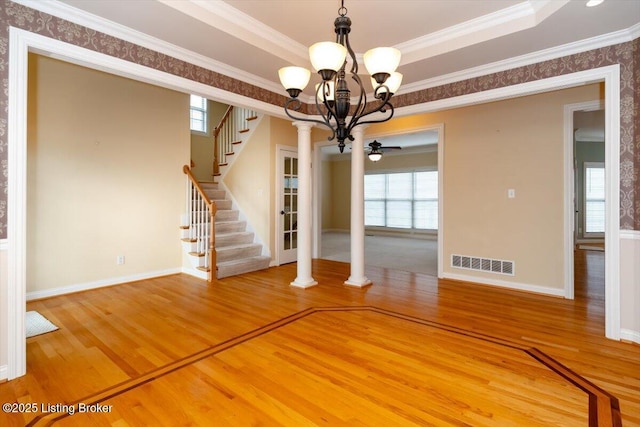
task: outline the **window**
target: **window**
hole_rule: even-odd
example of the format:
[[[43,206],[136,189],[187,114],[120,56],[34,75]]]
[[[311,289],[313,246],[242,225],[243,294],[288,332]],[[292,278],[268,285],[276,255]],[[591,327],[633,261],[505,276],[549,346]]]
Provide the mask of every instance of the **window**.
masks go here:
[[[584,198],[585,202],[584,217],[585,234],[604,233],[605,229],[605,171],[603,163],[599,163],[585,162],[584,167]]]
[[[374,226],[410,229],[427,229],[436,230],[438,226],[438,171],[422,171],[420,172],[411,172],[365,175],[364,193],[365,199],[365,226]]]
[[[207,99],[196,95],[190,95],[190,127],[192,131],[197,132],[203,133],[207,133]]]

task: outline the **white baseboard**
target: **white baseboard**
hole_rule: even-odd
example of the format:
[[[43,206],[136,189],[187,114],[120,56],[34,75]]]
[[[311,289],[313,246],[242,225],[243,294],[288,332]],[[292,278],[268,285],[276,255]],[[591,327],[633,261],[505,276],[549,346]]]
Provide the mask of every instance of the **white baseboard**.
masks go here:
[[[194,268],[187,267],[183,267],[181,270],[182,273],[190,275],[201,279],[208,280],[208,273]]]
[[[640,331],[635,331],[627,329],[621,329],[620,334],[620,338],[621,340],[628,341],[640,344]]]
[[[457,280],[479,284],[499,287],[528,292],[558,297],[564,297],[564,289],[560,288],[552,288],[541,286],[508,281],[496,279],[489,279],[480,277],[461,274],[448,273],[444,272],[441,278],[448,279]]]
[[[57,296],[77,292],[95,289],[115,285],[158,277],[181,273],[181,269],[177,268],[178,269],[171,269],[155,271],[126,276],[117,277],[79,284],[57,288],[39,291],[27,292],[26,297],[27,301]]]
[[[6,365],[0,365],[0,381],[7,380],[8,378],[8,366]]]

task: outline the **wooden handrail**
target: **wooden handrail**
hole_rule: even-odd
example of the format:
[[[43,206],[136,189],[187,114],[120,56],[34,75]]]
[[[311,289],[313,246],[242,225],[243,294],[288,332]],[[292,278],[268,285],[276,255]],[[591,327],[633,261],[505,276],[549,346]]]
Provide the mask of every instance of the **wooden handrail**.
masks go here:
[[[213,211],[214,215],[217,208],[214,201],[213,203],[208,197],[191,171],[190,167],[187,165],[183,165],[183,171],[189,178],[193,184],[207,204],[209,208]]]
[[[217,137],[220,131],[228,119],[234,107],[233,106],[229,106],[226,111],[219,123],[215,128],[214,135],[217,139]]]
[[[222,160],[220,144],[219,135],[224,126],[229,119],[230,115],[233,110],[233,106],[228,106],[227,110],[214,130],[213,152],[214,154],[213,159],[212,172],[212,176],[216,176],[219,172],[220,164]]]
[[[208,275],[208,281],[212,283],[217,264],[215,246],[215,216],[217,212],[217,207],[216,203],[211,201],[200,184],[192,173],[189,165],[183,165],[183,171],[187,176],[191,188],[195,188],[205,205],[208,212],[210,226],[208,244],[208,254],[205,258]],[[187,189],[187,205],[190,230],[194,225],[194,207],[192,189]],[[199,242],[202,236],[196,234],[195,239],[192,235],[193,242]]]

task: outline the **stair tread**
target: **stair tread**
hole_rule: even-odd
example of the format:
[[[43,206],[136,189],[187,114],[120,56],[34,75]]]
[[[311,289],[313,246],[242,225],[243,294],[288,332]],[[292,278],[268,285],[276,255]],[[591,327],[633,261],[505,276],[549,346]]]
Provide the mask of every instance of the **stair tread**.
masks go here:
[[[258,255],[260,256],[255,256],[226,261],[220,262],[217,264],[218,268],[226,266],[230,266],[258,261],[263,261],[270,260],[270,257],[266,256]]]
[[[221,246],[216,248],[216,251],[219,251],[239,249],[248,248],[260,247],[262,246],[258,243],[246,243],[242,244],[236,244]]]

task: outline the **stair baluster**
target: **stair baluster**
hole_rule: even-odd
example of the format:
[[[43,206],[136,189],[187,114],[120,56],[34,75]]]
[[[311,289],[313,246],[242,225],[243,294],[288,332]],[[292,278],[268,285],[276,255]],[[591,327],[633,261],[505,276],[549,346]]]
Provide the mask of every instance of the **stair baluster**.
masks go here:
[[[229,106],[220,122],[216,127],[214,133],[214,150],[215,156],[213,174],[214,176],[219,174],[219,167],[224,166],[228,164],[227,156],[234,154],[233,145],[241,141],[240,133],[248,130],[248,121],[257,117],[257,113],[253,110],[237,107]]]
[[[187,176],[187,213],[188,241],[195,244],[195,252],[191,253],[202,258],[203,262],[199,269],[207,271],[208,275],[208,281],[212,283],[216,266],[215,235],[215,223],[214,218],[216,214],[217,210],[216,204],[210,200],[190,170],[189,166],[185,165],[182,170]]]

